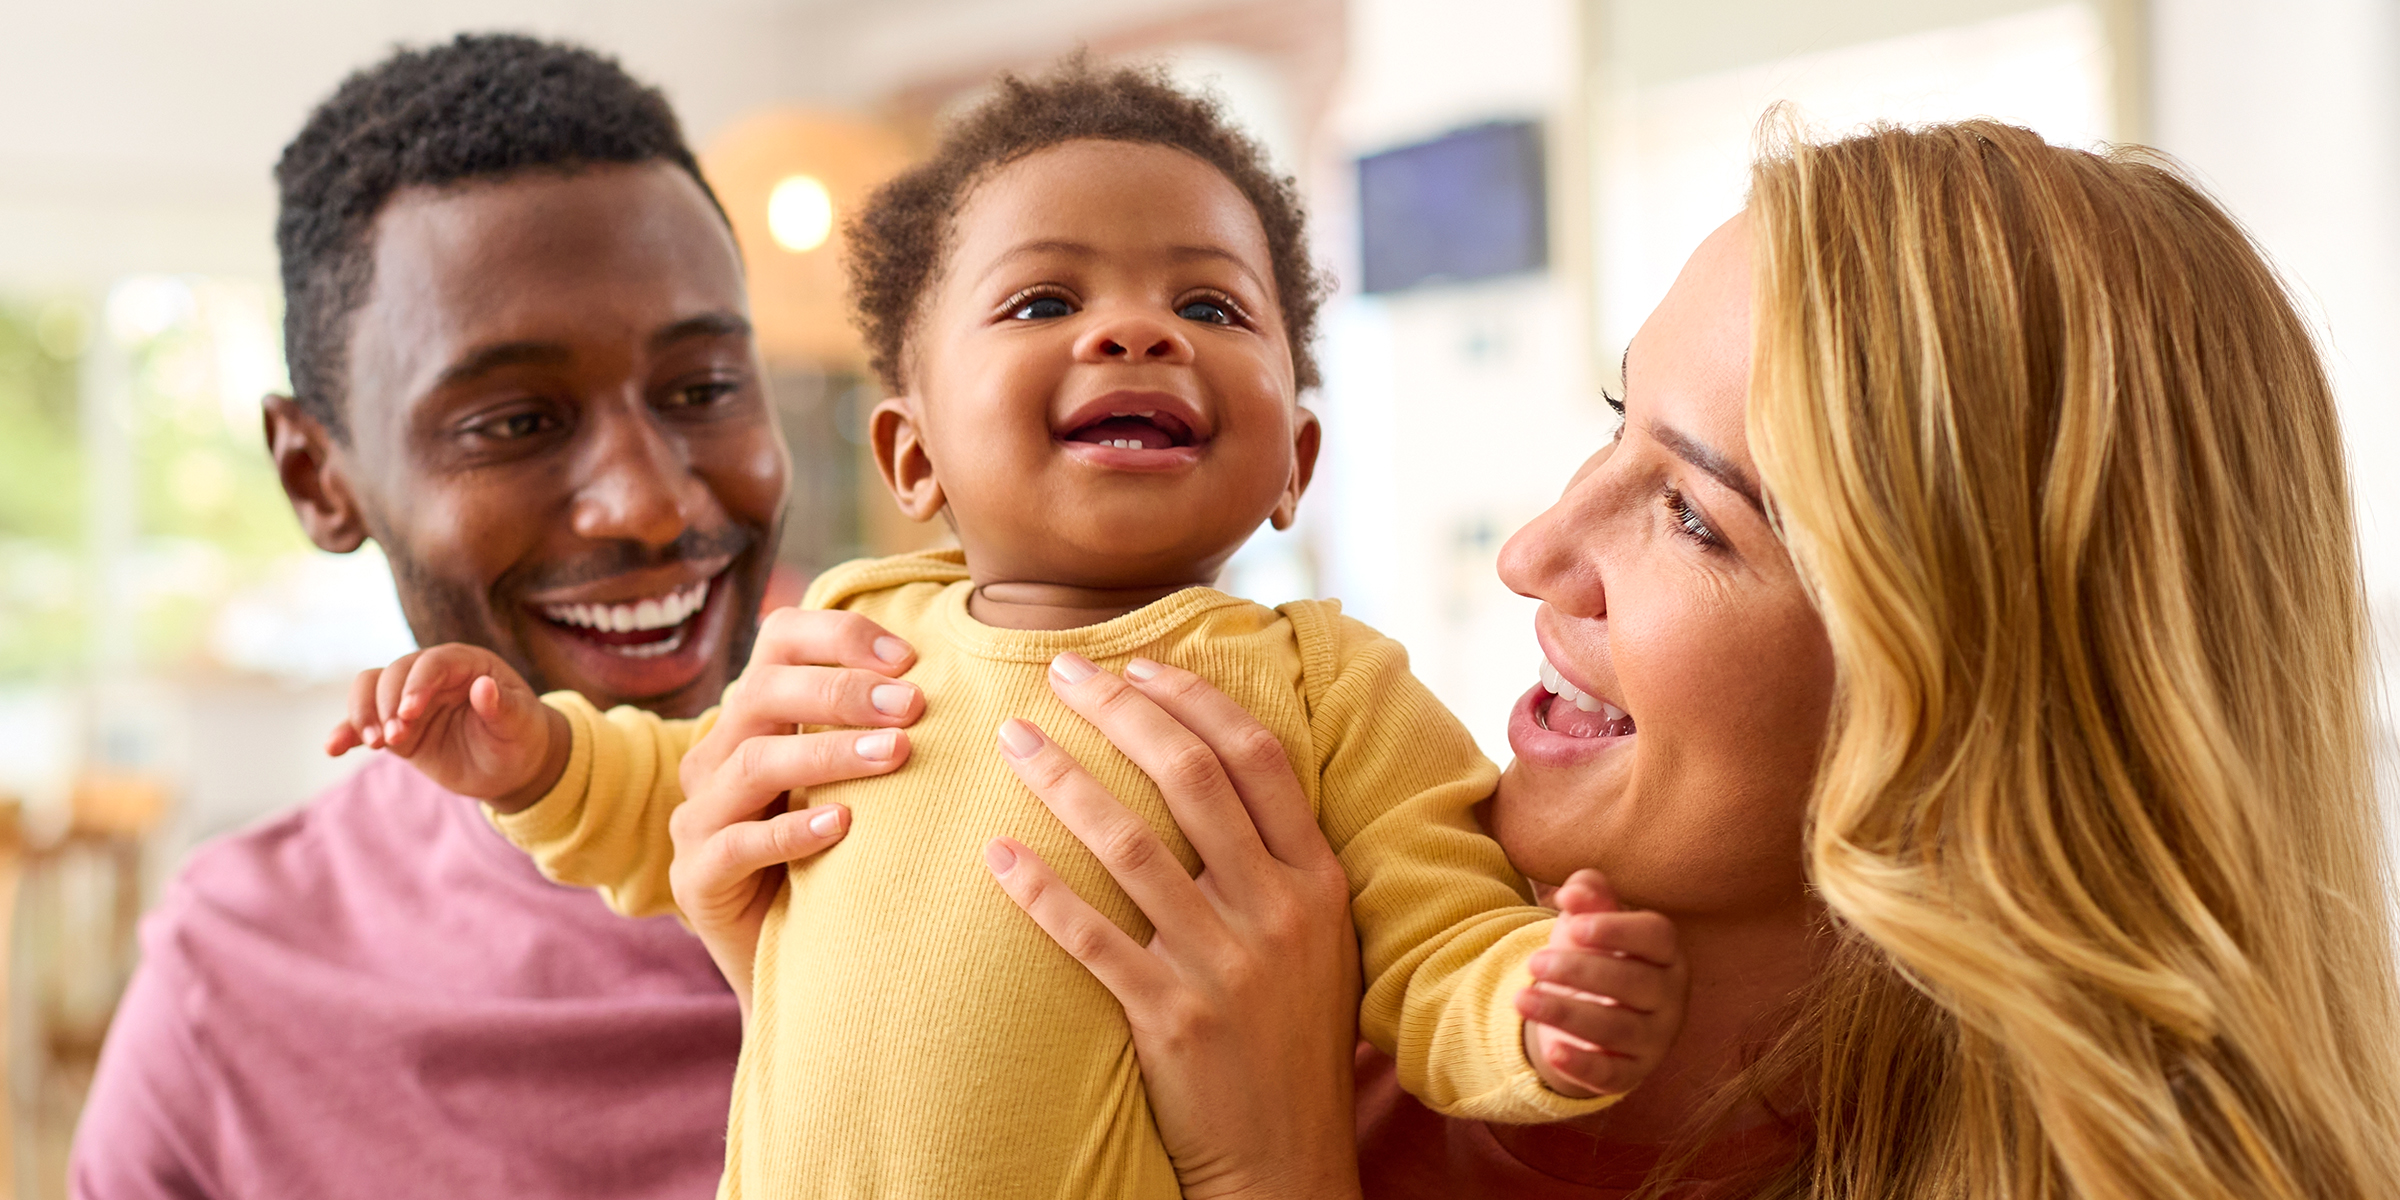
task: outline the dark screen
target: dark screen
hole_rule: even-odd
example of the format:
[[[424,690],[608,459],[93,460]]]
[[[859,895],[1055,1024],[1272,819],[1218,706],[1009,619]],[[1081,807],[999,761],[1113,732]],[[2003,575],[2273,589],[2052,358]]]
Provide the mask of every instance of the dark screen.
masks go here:
[[[1546,265],[1546,211],[1540,130],[1534,123],[1518,121],[1482,125],[1360,159],[1359,168],[1364,292],[1390,292],[1433,282],[1471,280],[1540,269]]]

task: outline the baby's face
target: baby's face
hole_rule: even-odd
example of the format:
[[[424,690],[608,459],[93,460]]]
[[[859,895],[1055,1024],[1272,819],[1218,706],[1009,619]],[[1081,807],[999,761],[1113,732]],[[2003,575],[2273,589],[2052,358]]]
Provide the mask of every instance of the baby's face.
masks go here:
[[[887,400],[877,419],[876,450],[904,505],[927,517],[946,503],[977,578],[1119,589],[1206,580],[1269,517],[1287,521],[1314,461],[1315,419],[1295,405],[1294,370],[1263,230],[1252,206],[1219,171],[1185,152],[1155,145],[1081,140],[1046,149],[999,169],[973,189],[955,219],[950,250],[911,345],[910,395]]]

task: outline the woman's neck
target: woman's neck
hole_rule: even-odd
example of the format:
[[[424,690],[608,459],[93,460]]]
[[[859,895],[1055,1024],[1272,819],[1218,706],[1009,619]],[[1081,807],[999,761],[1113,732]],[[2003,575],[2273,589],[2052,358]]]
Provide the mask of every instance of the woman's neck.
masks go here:
[[[1691,1121],[1705,1110],[1724,1083],[1734,1078],[1777,1031],[1773,1022],[1817,973],[1824,947],[1819,914],[1811,904],[1791,912],[1727,919],[1676,917],[1677,940],[1690,966],[1690,992],[1683,1029],[1651,1075],[1615,1105],[1574,1123],[1584,1131],[1612,1142],[1667,1144],[1688,1131]],[[1755,1103],[1735,1115],[1725,1133],[1755,1127],[1774,1118],[1765,1105]]]
[[[1207,580],[1131,588],[1093,588],[1051,583],[979,580],[968,598],[968,614],[983,625],[1016,630],[1067,630],[1098,624],[1133,611],[1189,587],[1207,585]]]

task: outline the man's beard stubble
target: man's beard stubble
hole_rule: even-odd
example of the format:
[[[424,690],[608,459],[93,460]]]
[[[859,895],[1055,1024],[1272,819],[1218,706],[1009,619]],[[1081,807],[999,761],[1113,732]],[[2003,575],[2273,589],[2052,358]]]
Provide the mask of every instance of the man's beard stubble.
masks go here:
[[[559,689],[535,665],[507,623],[513,619],[534,619],[517,598],[534,591],[572,586],[675,563],[731,555],[734,561],[723,577],[733,591],[725,651],[726,680],[730,681],[749,658],[758,631],[758,614],[773,563],[745,558],[755,547],[777,543],[743,526],[731,524],[714,531],[689,530],[662,548],[653,549],[631,541],[600,542],[591,553],[560,563],[546,563],[504,572],[480,599],[426,568],[408,547],[379,530],[373,538],[385,554],[405,618],[420,648],[454,642],[478,645],[500,656],[519,672],[537,695]]]

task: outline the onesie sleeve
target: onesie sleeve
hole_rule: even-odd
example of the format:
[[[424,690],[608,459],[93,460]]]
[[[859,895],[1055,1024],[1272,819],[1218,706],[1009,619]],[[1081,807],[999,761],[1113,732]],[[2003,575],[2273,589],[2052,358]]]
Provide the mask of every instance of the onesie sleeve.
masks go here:
[[[713,708],[694,720],[669,719],[633,706],[620,706],[603,714],[579,693],[560,690],[541,699],[567,719],[573,738],[568,765],[555,786],[534,804],[514,814],[491,813],[493,822],[511,841],[529,853],[546,876],[562,884],[596,888],[611,909],[630,918],[677,913],[669,885],[673,848],[667,821],[683,799],[678,770],[681,758],[714,724],[720,710]]]
[[[1527,887],[1496,842],[1484,834],[1471,809],[1493,793],[1498,773],[1454,716],[1409,672],[1404,648],[1361,623],[1322,608],[1310,617],[1291,611],[1304,645],[1312,735],[1320,770],[1320,820],[1349,877],[1365,982],[1360,1016],[1361,1035],[1395,1058],[1402,1087],[1447,1116],[1506,1123],[1544,1123],[1598,1111],[1616,1098],[1574,1099],[1549,1090],[1525,1058],[1515,996],[1531,982],[1527,961],[1549,936],[1552,911],[1527,904]],[[1310,653],[1311,625],[1318,625],[1324,649]]]

